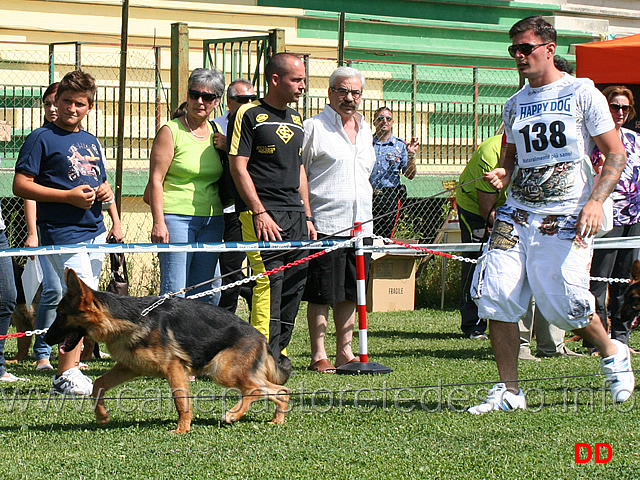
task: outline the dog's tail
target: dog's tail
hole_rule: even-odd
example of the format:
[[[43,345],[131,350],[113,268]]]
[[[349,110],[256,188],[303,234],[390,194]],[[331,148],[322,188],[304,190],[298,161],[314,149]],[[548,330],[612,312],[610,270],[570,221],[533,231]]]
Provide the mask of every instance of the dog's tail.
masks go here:
[[[290,376],[292,370],[290,362],[285,366],[278,364],[271,353],[268,345],[265,345],[267,351],[266,354],[267,379],[271,382],[280,385],[284,385]]]

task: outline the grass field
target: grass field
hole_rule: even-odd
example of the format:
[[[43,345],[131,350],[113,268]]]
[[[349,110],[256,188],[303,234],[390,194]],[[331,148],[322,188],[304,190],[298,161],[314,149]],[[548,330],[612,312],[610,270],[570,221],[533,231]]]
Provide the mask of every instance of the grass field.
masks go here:
[[[202,478],[247,479],[616,479],[640,479],[640,418],[637,394],[623,405],[613,406],[608,392],[604,392],[596,358],[555,358],[521,364],[520,373],[527,396],[531,410],[473,417],[463,409],[482,400],[497,376],[489,342],[463,339],[458,331],[458,312],[427,309],[411,312],[369,314],[369,359],[394,369],[389,375],[348,376],[308,372],[308,336],[305,317],[300,315],[289,352],[295,371],[288,383],[293,392],[285,426],[267,425],[273,413],[272,402],[257,402],[245,418],[231,427],[219,423],[223,410],[237,399],[208,380],[199,379],[192,383],[195,413],[192,429],[186,436],[169,433],[177,421],[166,381],[146,378],[134,380],[108,393],[112,421],[106,428],[95,425],[90,400],[48,399],[51,376],[35,371],[29,362],[10,366],[11,373],[32,378],[29,383],[5,385],[0,394],[0,471],[5,479],[198,479]],[[574,447],[576,443],[608,443],[614,452],[610,463],[574,463]],[[110,368],[110,360],[92,361],[88,374],[94,378]],[[15,350],[15,340],[8,340],[6,350],[10,357]],[[639,348],[640,335],[633,333],[631,345]]]

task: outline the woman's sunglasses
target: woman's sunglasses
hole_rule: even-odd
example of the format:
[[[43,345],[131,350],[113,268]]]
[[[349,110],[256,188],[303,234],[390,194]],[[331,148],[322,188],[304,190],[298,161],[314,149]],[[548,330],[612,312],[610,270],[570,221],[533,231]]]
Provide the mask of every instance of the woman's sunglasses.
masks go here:
[[[192,89],[189,89],[188,92],[189,97],[193,100],[197,100],[202,97],[203,102],[212,102],[221,97],[214,93],[204,92]]]
[[[515,58],[517,52],[519,51],[522,55],[527,56],[531,54],[535,49],[541,46],[548,45],[549,42],[545,43],[539,44],[524,43],[511,45],[508,48],[508,52],[511,57]]]
[[[630,109],[630,105],[622,105],[615,103],[610,103],[609,105],[610,109],[616,111],[621,110],[625,113],[627,113]]]

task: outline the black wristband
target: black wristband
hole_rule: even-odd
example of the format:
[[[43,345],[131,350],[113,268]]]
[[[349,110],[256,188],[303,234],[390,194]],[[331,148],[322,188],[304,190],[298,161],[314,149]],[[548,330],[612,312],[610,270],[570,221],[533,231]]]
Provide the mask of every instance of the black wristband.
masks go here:
[[[311,222],[315,224],[315,220],[313,216],[306,216],[306,221]]]

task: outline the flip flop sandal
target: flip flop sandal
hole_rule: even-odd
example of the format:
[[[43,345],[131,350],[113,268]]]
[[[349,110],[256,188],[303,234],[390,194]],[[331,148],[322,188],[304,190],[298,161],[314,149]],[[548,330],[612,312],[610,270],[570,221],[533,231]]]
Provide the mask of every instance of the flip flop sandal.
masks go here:
[[[360,362],[360,359],[359,354],[352,359],[345,363],[340,365],[337,365],[337,367],[352,363]]]
[[[313,363],[307,368],[308,370],[323,373],[336,373],[336,368],[331,364],[327,358],[324,358]]]

